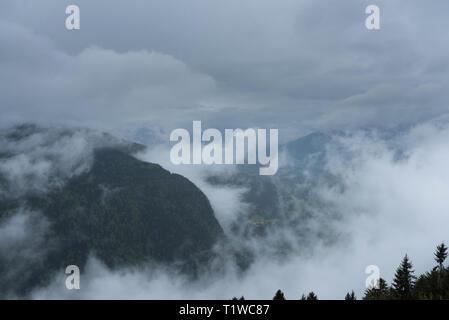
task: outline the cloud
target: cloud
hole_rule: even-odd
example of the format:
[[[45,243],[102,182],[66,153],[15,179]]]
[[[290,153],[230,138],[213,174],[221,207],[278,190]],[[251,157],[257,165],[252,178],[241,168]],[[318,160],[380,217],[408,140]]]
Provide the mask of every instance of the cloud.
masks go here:
[[[334,231],[342,233],[342,241],[329,248],[319,245],[281,263],[264,254],[263,244],[248,243],[259,255],[243,279],[230,264],[221,278],[205,277],[193,294],[182,289],[184,278],[171,277],[163,270],[153,279],[142,272],[110,271],[94,260],[85,271],[90,283],[79,294],[86,297],[179,297],[227,298],[243,294],[249,298],[270,298],[276,289],[283,288],[290,299],[312,289],[321,297],[341,298],[350,288],[362,293],[366,264],[378,264],[388,281],[403,254],[408,252],[420,272],[432,265],[432,248],[445,237],[448,180],[447,125],[443,122],[425,122],[430,119],[447,113],[448,49],[447,33],[435,31],[447,29],[448,1],[419,2],[378,0],[382,19],[380,32],[369,32],[364,27],[366,1],[247,1],[214,2],[195,0],[183,3],[130,1],[113,5],[107,1],[80,1],[82,24],[81,31],[68,33],[63,27],[65,2],[40,1],[39,5],[7,0],[0,3],[0,108],[2,125],[30,120],[50,125],[61,123],[117,132],[124,128],[155,125],[167,131],[178,126],[190,127],[192,120],[203,120],[208,128],[280,128],[281,139],[290,139],[311,131],[371,127],[416,126],[390,140],[378,135],[356,134],[334,141],[338,148],[328,150],[328,170],[341,179],[342,189],[321,185],[321,196],[344,220],[329,221]],[[47,133],[34,135],[14,144],[2,142],[2,148],[13,155],[0,161],[0,173],[15,185],[15,192],[43,190],[61,182],[53,173],[55,168],[65,178],[85,170],[92,142],[76,134],[44,144],[40,139]],[[227,226],[248,208],[242,200],[243,189],[214,187],[206,182],[204,168],[174,168],[168,162],[168,150],[155,148],[142,158],[163,164],[167,169],[186,175],[207,194],[221,223]],[[26,225],[24,215],[1,228],[5,237]],[[317,211],[313,228],[319,228],[324,215]],[[225,167],[220,174],[229,175],[234,168]],[[36,296],[54,296],[44,290]]]
[[[448,151],[449,126],[446,121],[432,121],[395,134],[393,138],[385,139],[381,132],[356,132],[335,136],[326,153],[328,171],[340,179],[339,187],[320,184],[318,189],[321,200],[339,214],[337,219],[328,217],[332,232],[339,234],[338,240],[331,244],[319,240],[306,242],[314,245],[303,248],[297,244],[298,236],[314,237],[314,233],[304,234],[294,234],[290,228],[282,228],[279,234],[269,234],[268,239],[260,240],[231,237],[235,244],[247,247],[255,254],[253,264],[244,272],[239,271],[228,251],[217,248],[223,259],[220,268],[205,271],[200,278],[193,282],[162,267],[142,270],[133,269],[109,270],[93,257],[82,272],[82,289],[78,292],[69,292],[62,287],[65,278],[62,274],[50,287],[40,289],[34,293],[34,298],[76,298],[99,299],[103,298],[202,299],[226,299],[242,295],[250,299],[270,299],[279,287],[285,292],[288,299],[299,299],[302,294],[313,290],[322,299],[343,299],[346,292],[354,289],[358,297],[362,298],[367,275],[364,269],[369,265],[378,265],[382,276],[390,282],[397,266],[404,255],[409,253],[418,275],[434,265],[433,252],[437,244],[447,240],[447,226],[449,217],[446,213],[448,204],[447,194],[449,190]],[[197,180],[199,187],[210,194],[216,192],[220,197],[210,197],[212,206],[229,214],[244,203],[238,202],[231,207],[228,203],[233,190],[215,190],[200,180],[192,170],[187,176]],[[282,240],[299,249],[286,256],[278,257],[272,247],[276,240]],[[311,227],[323,218],[322,208],[313,208],[314,215],[303,223]],[[220,221],[225,218],[218,213]],[[153,155],[161,154],[154,150]]]
[[[0,270],[2,274],[2,282],[4,286],[0,291],[3,298],[11,297],[23,285],[22,281],[31,275],[34,269],[39,267],[45,254],[51,250],[55,244],[45,239],[45,234],[49,225],[49,221],[38,212],[34,212],[20,208],[11,214],[2,216],[0,222]]]
[[[211,184],[208,179],[211,175],[226,176],[232,175],[238,173],[236,165],[174,165],[170,160],[170,147],[164,144],[159,145],[148,147],[146,150],[136,155],[137,158],[143,161],[157,163],[164,167],[168,171],[184,176],[194,183],[208,198],[211,203],[214,213],[219,221],[221,226],[228,231],[232,224],[238,216],[248,214],[248,204],[244,203],[243,196],[244,192],[248,190],[244,187],[216,185]]]
[[[449,172],[446,165],[449,156],[447,145],[449,130],[447,122],[434,121],[421,124],[399,134],[393,140],[386,140],[375,134],[358,133],[343,139],[337,144],[340,148],[335,148],[328,153],[328,165],[331,172],[342,178],[344,188],[321,189],[323,197],[332,203],[337,211],[344,213],[344,219],[341,225],[335,225],[341,231],[350,235],[353,243],[351,252],[346,255],[351,263],[375,264],[381,267],[381,271],[386,279],[391,280],[395,269],[401,257],[408,253],[415,265],[417,271],[421,273],[431,268],[434,263],[432,254],[437,244],[448,240],[445,227],[449,222],[447,194],[449,190]],[[342,151],[351,154],[351,160],[342,155]]]
[[[2,3],[0,38],[3,45],[0,60],[2,71],[0,78],[2,121],[33,118],[44,121],[80,123],[117,131],[124,127],[150,124],[170,128],[187,125],[193,120],[202,120],[217,128],[260,127],[281,129],[281,141],[312,131],[370,126],[389,127],[401,124],[411,124],[446,113],[447,57],[448,48],[444,33],[433,32],[447,27],[447,18],[440,12],[446,12],[448,5],[446,1],[435,1],[430,5],[405,1],[379,1],[382,23],[379,32],[370,32],[364,27],[365,7],[371,3],[351,0],[314,2],[285,0],[274,3],[270,1],[249,1],[243,6],[239,0],[219,4],[201,0],[174,4],[161,1],[144,2],[136,0],[130,3],[113,5],[105,1],[79,1],[83,22],[80,31],[68,32],[60,21],[64,16],[65,2],[41,1],[38,6],[8,1]]]
[[[93,161],[93,152],[96,147],[104,146],[120,145],[120,141],[88,129],[46,128],[26,124],[0,130],[0,148],[2,152],[0,156],[0,180],[4,179],[6,183],[0,191],[0,195],[4,195],[15,198],[23,196],[29,193],[36,193],[41,194],[49,191],[56,187],[61,186],[70,178],[88,171]]]
[[[214,82],[210,77],[192,71],[182,62],[169,55],[144,50],[121,53],[96,47],[87,48],[75,56],[51,47],[51,41],[14,24],[1,23],[0,41],[6,45],[0,60],[3,69],[0,78],[2,84],[0,105],[5,116],[3,120],[36,121],[47,124],[56,123],[65,123],[90,125],[96,128],[110,128],[115,124],[139,123],[143,119],[148,118],[155,123],[164,121],[166,115],[164,111],[168,109],[179,115],[189,114],[189,108],[197,106],[209,93],[214,91]],[[168,125],[169,119],[164,122]]]

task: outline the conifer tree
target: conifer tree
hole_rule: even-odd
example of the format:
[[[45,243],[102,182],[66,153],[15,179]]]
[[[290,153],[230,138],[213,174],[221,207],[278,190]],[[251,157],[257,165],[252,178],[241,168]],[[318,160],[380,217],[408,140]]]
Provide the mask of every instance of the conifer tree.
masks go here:
[[[365,291],[365,295],[363,299],[366,300],[386,300],[391,298],[390,292],[390,288],[389,288],[387,283],[384,279],[380,278],[379,279],[376,287],[370,288]]]
[[[318,300],[318,298],[316,294],[312,291],[312,292],[309,293],[307,297],[307,300]]]
[[[352,289],[351,293],[348,292],[345,297],[345,300],[356,300],[356,297],[354,292]]]
[[[441,243],[441,245],[437,246],[437,249],[435,253],[434,252],[435,258],[435,260],[438,264],[440,272],[442,272],[444,267],[443,268],[443,264],[448,255],[447,248],[444,243]]]
[[[301,300],[318,300],[318,298],[316,294],[312,291],[313,292],[309,292],[309,293],[307,296],[304,294],[303,293],[300,299]]]
[[[404,299],[404,300],[413,298],[412,292],[414,285],[415,279],[413,267],[406,254],[398,268],[397,268],[393,282],[393,289],[395,296],[399,299]]]
[[[274,297],[273,296],[273,300],[286,300],[283,292],[279,289],[276,293]]]
[[[447,249],[448,249],[443,242],[439,245],[438,245],[435,254],[434,252],[435,257],[435,261],[438,263],[439,273],[438,271],[437,288],[437,295],[441,297],[443,295],[442,284],[444,268],[443,264],[446,259],[448,254]]]
[[[369,287],[365,292],[363,300],[376,300],[399,299],[405,300],[416,299],[434,300],[449,299],[449,268],[443,265],[449,254],[449,248],[443,243],[438,245],[434,254],[434,258],[438,265],[434,267],[429,271],[419,276],[419,278],[415,277],[412,263],[409,259],[408,255],[405,255],[397,269],[391,286],[390,287],[384,279],[379,278],[375,287]],[[307,295],[303,294],[300,299],[303,300],[318,300],[317,295],[312,291]],[[286,300],[284,294],[281,290],[278,290],[272,300]],[[345,295],[345,300],[356,300],[355,292],[352,290]],[[234,296],[233,300],[244,300],[243,296],[239,299]]]

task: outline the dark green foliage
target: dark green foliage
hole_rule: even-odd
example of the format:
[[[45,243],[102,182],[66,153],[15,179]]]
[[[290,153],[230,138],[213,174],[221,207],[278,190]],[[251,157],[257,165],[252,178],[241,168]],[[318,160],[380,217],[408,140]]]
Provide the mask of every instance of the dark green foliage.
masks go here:
[[[279,289],[279,291],[278,289],[274,297],[273,296],[273,300],[286,300],[283,292]]]
[[[0,297],[3,290],[9,290],[23,295],[38,285],[46,284],[55,272],[63,273],[66,266],[72,264],[79,266],[82,271],[91,252],[110,268],[126,266],[136,266],[144,262],[169,263],[181,262],[181,270],[191,274],[195,272],[197,262],[204,263],[210,256],[212,246],[222,237],[223,233],[206,196],[192,183],[182,176],[168,172],[158,165],[142,162],[121,150],[109,148],[96,150],[93,165],[90,171],[69,180],[64,186],[45,195],[35,195],[26,200],[27,206],[33,211],[42,213],[50,223],[49,229],[45,235],[45,246],[48,250],[37,265],[30,266],[28,271],[21,279],[1,278],[6,272],[0,273]],[[0,258],[0,272],[10,269]],[[8,202],[0,200],[0,209],[9,206]]]
[[[318,298],[316,294],[313,291],[311,292],[306,296],[304,294],[302,295],[300,300],[304,300],[302,301],[309,300],[318,300]]]
[[[413,274],[412,265],[407,256],[402,261],[396,272],[392,288],[388,288],[386,281],[380,278],[379,289],[370,289],[366,290],[364,299],[369,300],[402,299],[421,299],[428,300],[449,299],[449,274],[448,270],[443,264],[447,256],[447,248],[443,243],[437,247],[435,254],[434,252],[435,260],[438,265],[431,270],[419,276],[415,283],[415,277]]]
[[[53,230],[65,245],[67,251],[77,246],[86,246],[95,251],[96,255],[110,267],[133,264],[148,259],[170,262],[209,249],[223,231],[214,216],[208,199],[198,188],[185,178],[176,174],[172,174],[157,165],[141,162],[126,154],[111,148],[96,151],[96,160],[90,173],[72,179],[61,191],[53,193],[44,203],[44,211],[54,223]],[[74,263],[83,258],[74,254],[68,257]]]
[[[435,268],[433,270],[422,275],[417,279],[415,286],[415,290],[417,294],[417,298],[427,300],[440,299],[441,295],[438,284],[439,280],[439,273]]]
[[[391,288],[384,279],[380,278],[376,286],[372,288],[368,288],[365,292],[363,300],[409,300],[413,299],[428,300],[432,300],[449,299],[449,268],[442,265],[447,257],[447,248],[443,243],[437,247],[435,254],[435,260],[439,264],[430,271],[423,274],[416,279],[414,275],[413,266],[406,254],[396,272]],[[307,296],[303,294],[300,300],[318,300],[314,292],[310,292]],[[354,291],[346,293],[345,300],[357,300]],[[280,289],[275,296],[274,300],[281,300],[285,299],[284,295]]]
[[[312,291],[312,292],[309,293],[307,297],[307,300],[318,300],[318,298],[316,294]]]
[[[444,243],[441,243],[437,248],[437,249],[434,255],[435,255],[435,259],[438,264],[438,272],[437,289],[437,293],[440,298],[441,298],[446,295],[445,294],[443,285],[443,281],[446,273],[443,264],[446,259],[448,254],[447,252],[447,248]]]
[[[437,249],[434,255],[435,255],[435,260],[438,264],[440,271],[444,270],[443,269],[443,264],[448,255],[447,250],[448,249],[443,242],[441,245],[437,246]]]
[[[348,292],[345,297],[345,300],[356,300],[356,297],[354,291],[351,291],[351,293]]]
[[[387,282],[383,279],[379,278],[377,285],[375,287],[367,289],[365,292],[364,300],[387,300],[391,299],[391,290],[388,286]]]
[[[416,296],[420,299],[427,299],[431,300],[436,299],[449,299],[449,271],[443,264],[447,257],[447,248],[443,243],[437,246],[436,252],[434,254],[435,260],[438,265],[428,272],[420,276],[416,282],[415,287]]]
[[[393,293],[396,298],[403,300],[412,299],[413,297],[413,292],[414,282],[416,278],[413,273],[414,273],[412,265],[407,255],[406,254],[398,268],[397,268],[393,282]]]

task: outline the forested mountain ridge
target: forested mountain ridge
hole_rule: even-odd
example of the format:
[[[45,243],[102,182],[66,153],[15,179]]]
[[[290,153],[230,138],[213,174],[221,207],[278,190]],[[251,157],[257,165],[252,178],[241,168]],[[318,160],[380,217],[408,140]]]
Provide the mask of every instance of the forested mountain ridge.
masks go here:
[[[202,261],[210,256],[212,247],[224,234],[215,216],[208,199],[191,181],[177,174],[172,174],[158,165],[144,162],[133,157],[130,152],[140,148],[137,144],[124,145],[93,148],[91,165],[88,170],[69,177],[66,181],[44,192],[31,192],[18,196],[8,191],[7,185],[13,183],[6,178],[8,172],[2,171],[0,198],[0,223],[4,235],[18,225],[24,229],[24,238],[6,238],[10,243],[0,248],[0,296],[13,294],[24,295],[37,286],[46,284],[56,272],[63,273],[66,266],[73,264],[83,269],[91,253],[110,268],[137,266],[145,262],[156,263],[179,263],[184,271],[193,272],[195,263],[198,259]],[[29,136],[15,137],[16,142],[36,134],[31,132]],[[26,256],[32,246],[35,251],[32,258]],[[27,240],[25,233],[36,236],[36,240]],[[34,149],[48,145],[47,141]],[[3,157],[7,159],[15,155],[11,154]],[[13,221],[25,221],[20,224]],[[40,226],[39,233],[35,226]],[[51,157],[46,153],[44,158]]]

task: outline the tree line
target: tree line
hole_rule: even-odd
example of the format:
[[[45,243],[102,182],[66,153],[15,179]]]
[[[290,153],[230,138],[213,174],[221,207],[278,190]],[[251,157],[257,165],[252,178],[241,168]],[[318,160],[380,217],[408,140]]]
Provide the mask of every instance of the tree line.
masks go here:
[[[449,299],[449,267],[444,265],[444,263],[448,255],[448,248],[443,242],[435,249],[434,258],[436,264],[432,269],[417,277],[413,268],[413,264],[407,254],[406,254],[397,268],[391,286],[383,278],[379,278],[375,286],[365,290],[362,300],[438,300]],[[317,295],[313,291],[305,295],[304,293],[299,300],[318,300]],[[274,294],[273,300],[286,300],[284,293],[280,289]],[[358,300],[353,290],[345,295],[344,300]],[[244,296],[239,298],[235,297],[231,300],[245,300]]]

